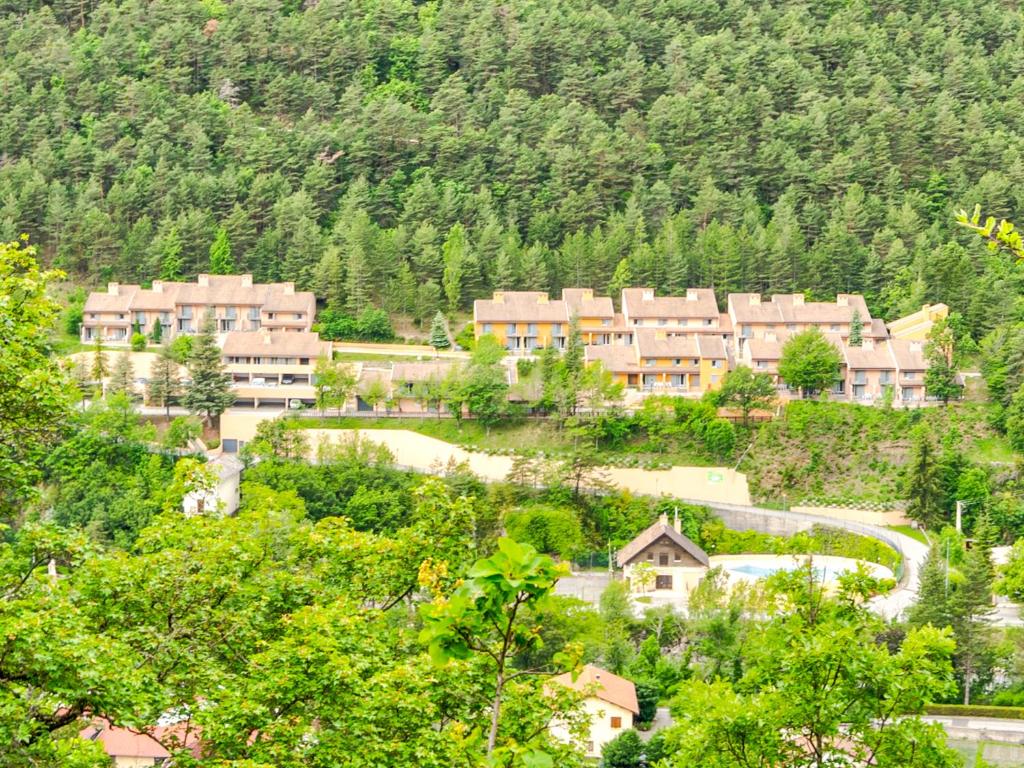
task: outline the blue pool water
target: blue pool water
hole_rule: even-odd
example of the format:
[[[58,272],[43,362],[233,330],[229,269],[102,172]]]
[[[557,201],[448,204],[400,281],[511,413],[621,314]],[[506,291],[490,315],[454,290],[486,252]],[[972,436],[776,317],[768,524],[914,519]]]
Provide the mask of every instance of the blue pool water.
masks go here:
[[[793,571],[800,567],[800,563],[792,562],[788,563],[784,562],[777,565],[766,565],[744,564],[735,566],[728,568],[729,571],[757,578],[763,578],[780,571]],[[815,571],[817,576],[827,581],[834,580],[842,571],[837,572],[830,568],[821,568],[815,567]]]

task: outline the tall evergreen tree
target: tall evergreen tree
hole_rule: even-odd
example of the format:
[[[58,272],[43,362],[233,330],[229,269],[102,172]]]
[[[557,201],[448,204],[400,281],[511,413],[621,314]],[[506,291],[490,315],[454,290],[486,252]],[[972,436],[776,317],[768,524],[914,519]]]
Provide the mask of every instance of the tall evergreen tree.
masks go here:
[[[444,267],[443,276],[443,288],[447,300],[449,311],[453,313],[459,309],[461,303],[467,245],[464,226],[460,223],[456,223],[450,230],[442,248],[442,258]]]
[[[863,345],[863,322],[858,309],[855,309],[851,318],[850,326],[849,343],[850,346],[859,347]]]
[[[910,461],[907,470],[907,497],[910,501],[907,510],[908,516],[929,527],[937,527],[943,520],[944,499],[942,493],[941,479],[937,464],[934,445],[928,431],[922,426],[917,429],[914,435]]]
[[[123,351],[116,359],[107,388],[107,395],[125,394],[131,395],[134,388],[134,365],[129,351]]]
[[[449,348],[451,346],[448,332],[448,328],[446,320],[443,314],[437,310],[432,322],[430,332],[430,345],[437,350]]]
[[[362,245],[354,244],[348,254],[345,281],[345,307],[350,315],[357,316],[370,305],[371,281],[371,274]]]
[[[169,418],[170,401],[180,393],[181,383],[178,370],[178,364],[172,354],[169,346],[164,346],[151,364],[149,379],[147,383],[147,397],[150,405],[165,408],[165,416]]]
[[[161,242],[160,259],[160,279],[167,281],[180,281],[183,276],[184,264],[182,254],[182,244],[176,227],[171,227]]]
[[[200,332],[195,336],[187,363],[190,381],[181,398],[181,403],[193,413],[202,417],[208,425],[234,402],[235,395],[231,387],[231,376],[225,370],[216,337],[216,324],[212,314],[208,313],[203,321]]]
[[[229,275],[235,273],[235,265],[231,252],[231,248],[227,230],[223,227],[219,227],[210,248],[210,273],[217,275]]]

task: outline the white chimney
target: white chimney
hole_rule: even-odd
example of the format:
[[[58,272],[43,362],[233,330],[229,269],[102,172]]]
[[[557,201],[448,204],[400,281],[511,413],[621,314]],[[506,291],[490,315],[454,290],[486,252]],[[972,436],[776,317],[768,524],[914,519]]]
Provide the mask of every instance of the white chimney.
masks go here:
[[[261,328],[260,332],[262,337],[262,343],[265,345],[270,345],[272,342],[272,338],[270,332],[266,328]]]
[[[645,289],[642,293],[642,301],[652,301],[654,298],[654,291]]]
[[[688,287],[686,294],[686,301],[698,301],[698,293],[696,289],[689,289]]]
[[[805,302],[805,298],[803,293],[797,293],[792,295],[793,301],[794,306],[803,306]]]
[[[872,339],[868,338],[864,338],[862,341],[862,348],[869,351],[874,349],[874,343]]]
[[[152,283],[152,291],[158,293],[163,293],[163,282],[160,280],[154,280]]]
[[[849,299],[848,295],[844,294],[837,294],[837,305],[841,307],[845,307],[849,306]]]
[[[682,534],[681,527],[681,522],[678,507],[676,507],[674,511],[674,527],[677,532]]]
[[[760,306],[761,302],[760,294],[753,293],[749,295],[748,300],[750,306]]]
[[[241,286],[245,288],[251,288],[253,285],[253,278],[251,274],[244,274],[240,276],[241,278]]]
[[[661,513],[659,517],[659,522],[663,525],[668,525],[668,517],[667,513]]]
[[[197,277],[197,284],[202,287],[209,287],[209,274],[199,274]]]
[[[294,283],[290,282],[282,283],[284,295],[294,295]]]
[[[504,304],[505,295],[503,291],[495,291],[493,294],[493,302],[497,304]]]
[[[119,294],[119,282],[108,282],[108,294],[115,296]]]
[[[918,341],[911,341],[909,345],[911,352],[918,353],[922,352],[922,342]]]

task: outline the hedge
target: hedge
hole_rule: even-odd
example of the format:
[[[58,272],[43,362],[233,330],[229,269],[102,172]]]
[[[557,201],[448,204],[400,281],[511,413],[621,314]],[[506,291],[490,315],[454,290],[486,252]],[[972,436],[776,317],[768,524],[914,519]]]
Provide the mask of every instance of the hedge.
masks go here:
[[[1010,707],[982,705],[934,704],[925,706],[925,713],[929,715],[944,716],[969,716],[1007,719],[1024,720],[1024,707]]]

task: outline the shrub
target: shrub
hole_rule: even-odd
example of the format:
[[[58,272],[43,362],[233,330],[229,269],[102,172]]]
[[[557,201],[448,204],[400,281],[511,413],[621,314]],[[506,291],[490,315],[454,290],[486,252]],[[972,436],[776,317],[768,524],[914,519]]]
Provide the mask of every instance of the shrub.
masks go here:
[[[933,704],[925,705],[925,714],[939,716],[963,716],[986,717],[1005,719],[1024,719],[1024,707],[1006,707],[986,705]]]
[[[716,418],[708,424],[704,431],[704,440],[709,451],[721,457],[729,456],[735,448],[736,437],[735,428],[732,423],[724,419]]]
[[[570,559],[584,551],[584,542],[582,528],[576,512],[571,508],[540,505],[513,511],[506,520],[506,529],[509,536],[517,541],[531,544],[540,552]]]
[[[130,342],[132,350],[138,352],[144,351],[147,344],[147,340],[144,334],[136,332],[132,334]]]
[[[474,327],[472,323],[467,323],[458,333],[455,337],[455,343],[465,350],[473,351],[476,343]]]
[[[394,340],[395,336],[388,314],[383,310],[368,306],[357,318],[329,309],[321,311],[316,329],[322,337],[329,340],[346,341],[383,342]]]

